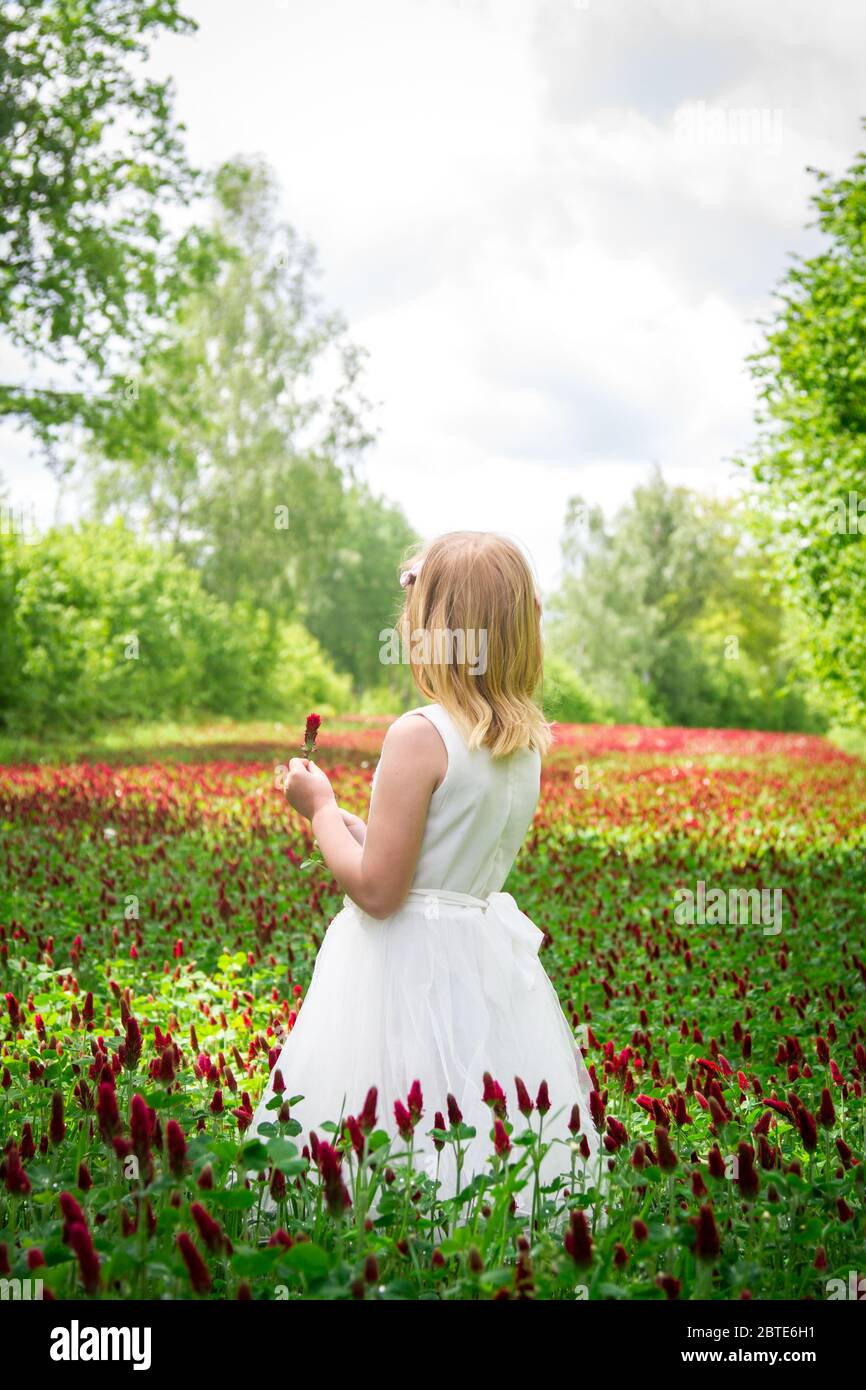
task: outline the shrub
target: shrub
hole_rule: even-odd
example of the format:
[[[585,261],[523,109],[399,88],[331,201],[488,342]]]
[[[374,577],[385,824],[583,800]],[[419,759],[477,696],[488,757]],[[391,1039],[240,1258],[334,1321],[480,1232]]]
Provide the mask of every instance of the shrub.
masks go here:
[[[561,723],[593,723],[603,721],[604,715],[599,703],[567,661],[558,656],[548,655],[545,660],[542,693],[543,708],[546,719]]]
[[[90,524],[53,530],[31,546],[12,535],[0,539],[0,672],[4,676],[0,722],[11,733],[88,728],[105,719],[154,719],[208,712],[240,718],[281,712],[314,701],[331,707],[346,698],[347,682],[333,671],[314,639],[297,625],[279,628],[265,613],[246,604],[229,605],[205,591],[198,573],[167,548],[151,546],[119,522],[109,526]]]

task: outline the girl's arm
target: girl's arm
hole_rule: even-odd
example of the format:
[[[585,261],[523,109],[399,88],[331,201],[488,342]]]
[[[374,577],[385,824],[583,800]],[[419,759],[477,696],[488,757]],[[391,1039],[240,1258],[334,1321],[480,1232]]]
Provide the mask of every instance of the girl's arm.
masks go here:
[[[447,753],[438,731],[424,716],[417,716],[396,722],[385,736],[364,842],[360,844],[345,822],[326,774],[319,768],[300,758],[291,759],[286,789],[288,799],[298,812],[309,818],[325,862],[344,891],[364,911],[381,920],[393,914],[405,899],[415,872],[431,796],[447,771]]]
[[[366,822],[360,817],[341,807],[339,809],[344,824],[348,829],[358,844],[363,846],[366,834]]]

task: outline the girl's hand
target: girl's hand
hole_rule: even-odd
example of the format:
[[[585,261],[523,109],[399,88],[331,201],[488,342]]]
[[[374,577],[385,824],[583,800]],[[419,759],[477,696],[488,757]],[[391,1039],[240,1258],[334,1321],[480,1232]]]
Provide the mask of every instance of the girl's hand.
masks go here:
[[[334,793],[327,775],[317,766],[308,760],[296,757],[290,760],[288,776],[285,785],[285,793],[289,802],[298,813],[310,820],[322,808],[335,800]]]

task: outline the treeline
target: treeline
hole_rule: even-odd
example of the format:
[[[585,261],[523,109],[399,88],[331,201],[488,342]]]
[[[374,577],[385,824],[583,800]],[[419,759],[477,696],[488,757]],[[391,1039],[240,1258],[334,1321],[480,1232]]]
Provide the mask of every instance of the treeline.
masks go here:
[[[315,252],[275,214],[279,190],[262,162],[236,158],[210,175],[189,166],[173,115],[171,87],[132,75],[131,53],[144,57],[154,33],[194,31],[175,0],[144,9],[133,0],[89,0],[71,25],[52,0],[34,0],[0,15],[0,121],[8,136],[0,145],[0,333],[42,368],[62,362],[71,389],[0,381],[0,413],[29,427],[85,522],[33,538],[16,526],[19,499],[0,493],[0,725],[12,733],[87,726],[104,719],[286,715],[308,706],[396,711],[415,698],[407,668],[380,664],[378,633],[395,620],[398,561],[418,539],[399,508],[370,492],[362,477],[363,456],[376,435],[375,412],[364,392],[364,355],[317,293]],[[547,599],[545,705],[550,718],[802,729],[864,722],[866,700],[866,158],[859,154],[843,178],[820,174],[815,202],[824,248],[784,276],[762,350],[751,363],[761,399],[760,429],[742,502],[721,504],[654,478],[611,520],[574,497],[564,524],[562,586]],[[122,160],[106,134],[128,131]],[[184,219],[164,217],[171,201],[189,207]]]
[[[403,550],[403,531],[383,504],[350,494],[360,532],[357,550],[335,546],[332,574],[321,578],[322,590],[268,604],[240,583],[241,598],[220,594],[209,569],[165,540],[145,540],[121,519],[57,528],[38,538],[9,531],[0,537],[0,726],[12,734],[90,729],[102,720],[190,719],[209,714],[280,719],[306,710],[396,712],[417,698],[406,667],[381,665],[379,632],[392,623],[400,600],[395,575]],[[781,589],[745,524],[742,503],[711,502],[655,476],[608,525],[600,512],[573,500],[565,529],[563,583],[547,600],[544,702],[548,717],[565,722],[621,722],[800,730],[821,729],[832,712],[816,684],[799,669]]]
[[[576,704],[592,719],[622,722],[780,730],[820,728],[823,719],[791,652],[781,583],[767,570],[767,560],[749,531],[750,514],[742,502],[719,502],[666,484],[658,472],[610,522],[576,498],[570,505],[563,546],[564,579],[548,610],[549,645],[567,664],[576,682]]]

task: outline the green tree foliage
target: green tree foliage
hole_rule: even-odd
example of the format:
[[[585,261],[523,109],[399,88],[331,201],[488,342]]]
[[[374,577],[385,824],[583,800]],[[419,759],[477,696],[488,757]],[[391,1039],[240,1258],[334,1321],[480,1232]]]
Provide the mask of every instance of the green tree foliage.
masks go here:
[[[362,420],[366,405],[359,393],[360,354],[347,339],[342,319],[322,311],[314,287],[315,263],[312,249],[274,219],[276,190],[267,169],[257,162],[225,165],[216,176],[216,235],[225,251],[212,283],[186,299],[173,321],[169,340],[144,353],[127,391],[118,380],[113,414],[105,419],[91,456],[95,505],[100,514],[116,513],[171,545],[201,571],[207,588],[230,602],[243,597],[270,609],[295,605],[299,584],[325,576],[328,556],[323,541],[340,509],[345,473],[370,437]]]
[[[563,549],[565,573],[562,586],[550,606],[550,648],[580,674],[597,701],[617,720],[705,726],[796,728],[810,723],[802,697],[794,690],[785,693],[792,674],[783,656],[781,603],[777,586],[764,578],[761,554],[748,540],[740,505],[704,499],[686,489],[669,487],[657,473],[647,486],[639,487],[608,529],[600,513],[576,498],[569,506]]]
[[[295,715],[311,704],[334,708],[346,705],[349,681],[336,675],[314,639],[298,625],[273,626],[267,615],[242,601],[230,606],[204,590],[199,575],[165,547],[147,546],[119,522],[105,527],[93,523],[51,531],[33,545],[12,534],[0,535],[0,722],[11,733],[91,728],[97,720],[139,717],[148,720],[213,712],[238,717]]]
[[[590,723],[603,722],[603,712],[599,703],[570,664],[560,656],[550,654],[545,656],[543,686],[539,693],[545,716],[550,721],[560,723]]]
[[[411,699],[414,688],[407,666],[391,666],[380,662],[380,632],[395,625],[402,603],[402,592],[398,586],[398,561],[418,540],[399,509],[372,494],[363,484],[355,483],[345,490],[337,517],[338,524],[333,543],[327,548],[328,572],[324,582],[306,587],[303,597],[302,617],[340,669],[352,674],[357,689],[385,686],[395,698]]]
[[[763,524],[760,532],[765,547],[774,554],[796,625],[797,645],[805,668],[831,714],[862,724],[866,711],[866,155],[860,153],[841,179],[816,170],[818,190],[813,200],[825,246],[814,258],[796,260],[783,280],[762,351],[751,361],[761,398],[759,443],[751,462]]]
[[[4,5],[0,15],[0,330],[32,360],[61,363],[79,379],[80,390],[58,391],[8,383],[0,385],[0,414],[18,414],[47,442],[70,421],[86,417],[94,427],[101,407],[93,392],[111,361],[132,357],[185,285],[207,271],[208,245],[194,231],[173,242],[161,218],[165,203],[189,200],[198,179],[187,163],[172,112],[172,87],[136,73],[152,39],[162,32],[187,33],[196,27],[180,13],[177,0],[29,0]]]
[[[144,355],[129,390],[118,381],[111,415],[103,417],[89,460],[97,515],[118,515],[169,545],[200,571],[206,589],[227,602],[246,601],[280,619],[298,614],[358,685],[378,677],[378,632],[392,614],[399,556],[414,537],[400,511],[373,497],[356,476],[357,461],[371,437],[360,383],[362,358],[339,315],[323,311],[315,290],[316,267],[313,249],[275,219],[276,190],[267,168],[257,161],[226,164],[216,177],[217,212],[213,233],[225,252],[213,283],[188,297],[177,312],[170,339]]]

